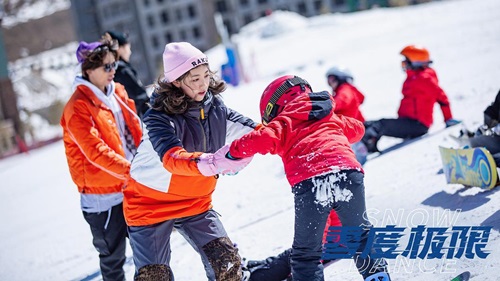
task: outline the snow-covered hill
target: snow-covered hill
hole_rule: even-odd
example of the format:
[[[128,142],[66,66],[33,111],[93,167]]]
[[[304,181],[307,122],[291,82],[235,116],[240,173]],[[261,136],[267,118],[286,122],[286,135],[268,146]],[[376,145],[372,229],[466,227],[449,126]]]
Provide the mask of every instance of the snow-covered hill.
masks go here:
[[[367,119],[396,116],[404,74],[400,68],[400,51],[405,45],[414,43],[426,46],[430,51],[442,86],[450,98],[454,117],[465,121],[465,125],[474,129],[482,120],[482,111],[494,98],[500,87],[500,16],[500,0],[448,0],[408,7],[374,10],[342,15],[325,15],[309,19],[307,23],[277,35],[264,38],[249,35],[237,38],[250,82],[235,88],[229,88],[224,95],[227,104],[240,112],[258,120],[258,101],[265,86],[277,76],[285,73],[296,74],[308,80],[315,90],[329,90],[323,73],[333,65],[345,65],[353,72],[356,86],[367,96],[362,109]],[[493,227],[486,246],[490,254],[486,259],[474,258],[417,260],[389,259],[393,280],[447,280],[463,270],[470,270],[473,280],[499,280],[500,256],[500,189],[483,191],[476,188],[466,189],[459,185],[447,185],[443,175],[437,173],[441,167],[438,145],[454,146],[448,135],[458,133],[459,126],[440,131],[444,126],[440,110],[436,107],[432,136],[372,160],[365,165],[366,198],[372,222],[381,227],[391,223],[408,229],[421,223],[428,226],[449,227],[453,225]],[[98,257],[91,243],[91,234],[79,208],[79,196],[68,172],[62,143],[59,142],[26,154],[0,161],[0,210],[2,225],[0,232],[0,280],[99,280]],[[230,236],[238,245],[243,256],[256,260],[277,253],[291,246],[293,231],[293,198],[278,157],[258,155],[247,168],[235,176],[221,178],[214,196],[214,204]],[[201,260],[179,234],[172,237],[172,266],[177,280],[205,280]],[[361,280],[350,259],[335,264],[325,270],[326,280]],[[208,52],[213,67],[223,63],[223,48],[218,47]],[[127,279],[133,280],[133,265],[130,260],[127,264]],[[395,139],[384,139],[380,146],[393,144]]]

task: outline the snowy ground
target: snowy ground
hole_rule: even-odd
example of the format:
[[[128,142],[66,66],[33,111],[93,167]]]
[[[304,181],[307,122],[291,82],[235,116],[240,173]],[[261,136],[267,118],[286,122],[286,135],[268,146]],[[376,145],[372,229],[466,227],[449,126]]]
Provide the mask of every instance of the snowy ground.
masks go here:
[[[500,87],[500,16],[500,0],[457,0],[441,1],[409,7],[373,10],[345,15],[327,15],[313,18],[300,25],[294,20],[294,30],[263,39],[251,34],[237,38],[250,82],[225,92],[226,103],[240,112],[258,120],[258,100],[264,87],[278,75],[289,73],[298,75],[308,80],[315,90],[329,90],[324,77],[325,70],[335,64],[348,66],[355,77],[355,84],[367,96],[362,109],[367,119],[394,117],[399,103],[401,86],[405,76],[400,67],[400,51],[405,45],[413,43],[422,44],[430,50],[441,84],[451,100],[454,118],[464,120],[467,127],[474,128],[482,121],[482,111],[494,98]],[[482,191],[476,188],[466,189],[459,185],[446,185],[443,174],[436,174],[441,167],[438,146],[454,146],[448,135],[458,133],[459,126],[445,130],[440,110],[436,108],[432,136],[367,162],[365,166],[366,199],[372,222],[381,227],[391,223],[408,229],[422,223],[428,226],[449,227],[453,225],[494,227],[486,247],[490,255],[485,259],[474,259],[388,260],[393,280],[447,280],[464,270],[470,270],[473,280],[499,280],[500,254],[500,189]],[[0,161],[0,212],[3,225],[0,231],[0,280],[100,280],[97,253],[91,244],[91,234],[79,208],[79,196],[68,172],[62,141],[43,148]],[[237,243],[243,256],[255,259],[278,253],[291,245],[293,233],[293,198],[284,176],[280,159],[272,156],[257,156],[245,170],[232,177],[222,177],[214,196],[214,204],[232,240]],[[198,256],[176,232],[172,238],[172,265],[177,280],[204,280],[204,272]],[[325,270],[326,280],[361,280],[349,259],[335,264]],[[213,66],[222,59],[223,49],[217,47],[208,53]],[[126,267],[128,280],[133,280],[133,264],[129,258]],[[388,145],[396,140],[384,139],[380,146]]]

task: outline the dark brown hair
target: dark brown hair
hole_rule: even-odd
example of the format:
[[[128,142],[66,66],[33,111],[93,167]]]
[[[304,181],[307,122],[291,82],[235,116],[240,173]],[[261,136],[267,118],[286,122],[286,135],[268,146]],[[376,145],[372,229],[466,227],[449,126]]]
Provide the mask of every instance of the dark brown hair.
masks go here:
[[[165,82],[164,78],[160,76],[157,81],[155,88],[156,97],[151,105],[154,110],[163,111],[169,114],[180,114],[185,113],[190,106],[196,102],[185,94],[182,89],[177,87],[171,82]],[[210,80],[208,89],[214,96],[219,94],[224,91],[227,87],[226,83],[218,78],[215,73],[209,70]],[[182,81],[188,76],[190,72],[186,72],[175,81]]]
[[[101,45],[96,48],[90,52],[89,52],[87,56],[81,65],[82,77],[88,78],[86,71],[89,70],[95,69],[103,65],[103,61],[107,54],[111,52],[116,61],[117,55],[118,44],[116,40],[109,40],[104,38],[100,40]]]

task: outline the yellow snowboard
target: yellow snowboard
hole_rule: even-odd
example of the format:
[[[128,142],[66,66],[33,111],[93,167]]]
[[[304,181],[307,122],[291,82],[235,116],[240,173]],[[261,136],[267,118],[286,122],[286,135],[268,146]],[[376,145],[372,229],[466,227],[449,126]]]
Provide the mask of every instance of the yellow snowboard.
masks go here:
[[[462,184],[466,186],[471,186],[480,187],[484,189],[491,189],[497,185],[498,181],[498,174],[495,162],[489,151],[483,148],[468,148],[460,149],[439,147],[443,166],[443,171],[446,177],[447,183],[455,183]]]

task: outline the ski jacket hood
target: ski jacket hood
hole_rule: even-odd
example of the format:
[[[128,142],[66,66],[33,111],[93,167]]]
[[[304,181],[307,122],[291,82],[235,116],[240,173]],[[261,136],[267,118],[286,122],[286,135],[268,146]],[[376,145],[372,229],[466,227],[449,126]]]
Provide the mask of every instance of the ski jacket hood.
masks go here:
[[[261,126],[256,130],[251,132],[236,140],[231,144],[230,151],[231,155],[238,158],[250,157],[256,154],[276,154],[280,156],[283,162],[286,175],[289,183],[293,186],[302,181],[315,176],[335,171],[354,169],[363,170],[349,144],[359,141],[364,133],[364,125],[355,119],[341,115],[334,114],[335,104],[334,99],[328,92],[324,92],[303,94],[287,104],[281,113],[265,126]]]
[[[324,91],[325,92],[303,94],[299,95],[285,105],[283,111],[277,115],[280,116],[289,116],[296,119],[307,121],[319,120],[333,113],[333,109],[335,104],[328,92]]]

